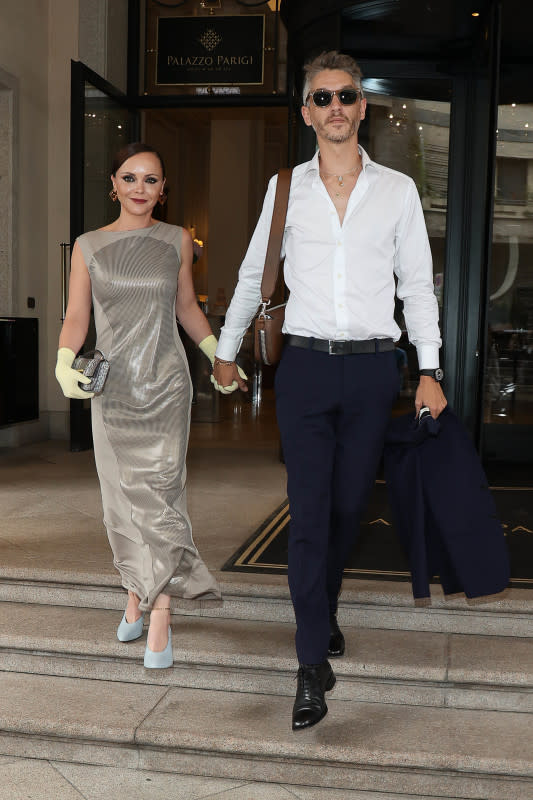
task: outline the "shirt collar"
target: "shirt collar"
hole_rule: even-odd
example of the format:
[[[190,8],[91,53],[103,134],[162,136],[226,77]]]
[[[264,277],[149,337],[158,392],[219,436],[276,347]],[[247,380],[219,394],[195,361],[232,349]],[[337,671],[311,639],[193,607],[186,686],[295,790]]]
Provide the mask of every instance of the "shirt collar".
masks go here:
[[[362,166],[364,173],[366,170],[369,166],[376,168],[378,168],[379,165],[372,161],[367,153],[359,144],[358,148],[362,159]]]

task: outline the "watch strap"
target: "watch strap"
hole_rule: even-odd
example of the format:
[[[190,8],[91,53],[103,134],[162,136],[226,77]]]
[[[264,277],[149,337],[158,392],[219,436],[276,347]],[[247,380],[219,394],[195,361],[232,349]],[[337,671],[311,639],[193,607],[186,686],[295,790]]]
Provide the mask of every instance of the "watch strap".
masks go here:
[[[442,368],[437,368],[433,369],[419,369],[419,376],[428,376],[439,382],[443,379],[444,375]]]

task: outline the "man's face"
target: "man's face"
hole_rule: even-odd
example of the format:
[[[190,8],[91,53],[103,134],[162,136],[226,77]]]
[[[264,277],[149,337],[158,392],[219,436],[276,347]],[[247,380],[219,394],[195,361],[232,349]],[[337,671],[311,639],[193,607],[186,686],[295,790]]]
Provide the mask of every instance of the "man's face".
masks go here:
[[[307,105],[302,106],[301,112],[306,125],[313,127],[319,139],[323,139],[335,143],[342,143],[349,140],[357,134],[360,122],[365,117],[366,105],[366,99],[359,98],[353,105],[343,105],[335,93],[330,105],[324,108],[315,106],[312,96],[307,100]],[[318,89],[338,90],[356,87],[350,75],[342,70],[323,70],[314,77],[309,90],[311,93]]]

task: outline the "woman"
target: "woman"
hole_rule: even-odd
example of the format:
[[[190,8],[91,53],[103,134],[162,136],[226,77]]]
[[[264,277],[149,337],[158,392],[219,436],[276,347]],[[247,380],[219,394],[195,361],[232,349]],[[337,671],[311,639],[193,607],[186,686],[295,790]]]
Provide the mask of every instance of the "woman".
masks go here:
[[[120,216],[108,226],[79,236],[72,251],[68,309],[59,340],[56,376],[66,397],[94,397],[79,386],[89,381],[71,366],[86,337],[93,300],[98,347],[109,360],[110,369],[103,393],[92,400],[92,419],[95,459],[101,487],[105,523],[116,566],[128,591],[128,603],[116,635],[123,642],[141,637],[145,610],[151,610],[144,667],[162,668],[172,666],[170,619],[171,595],[186,600],[220,601],[220,590],[198,554],[192,538],[191,525],[186,509],[185,462],[190,420],[191,384],[184,349],[178,334],[175,316],[212,363],[217,341],[197,303],[192,280],[193,239],[185,229],[154,220],[151,214],[156,204],[165,202],[165,169],[160,155],[149,145],[134,143],[123,148],[116,156],[112,170],[112,199],[120,201]]]

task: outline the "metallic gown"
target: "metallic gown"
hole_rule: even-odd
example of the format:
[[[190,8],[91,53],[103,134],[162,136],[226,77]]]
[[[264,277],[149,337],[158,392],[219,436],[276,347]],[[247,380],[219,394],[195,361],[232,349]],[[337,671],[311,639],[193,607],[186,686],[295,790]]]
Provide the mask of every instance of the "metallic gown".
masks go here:
[[[191,525],[186,506],[186,454],[189,434],[192,388],[184,348],[178,333],[175,317],[175,301],[181,249],[181,228],[160,222],[151,227],[128,231],[91,231],[77,239],[91,278],[98,347],[110,361],[110,370],[103,393],[91,401],[95,459],[101,488],[105,523],[116,566],[121,575],[123,586],[139,595],[141,611],[150,609],[158,594],[165,592],[184,601],[220,601],[219,587],[201,559],[193,542]]]

